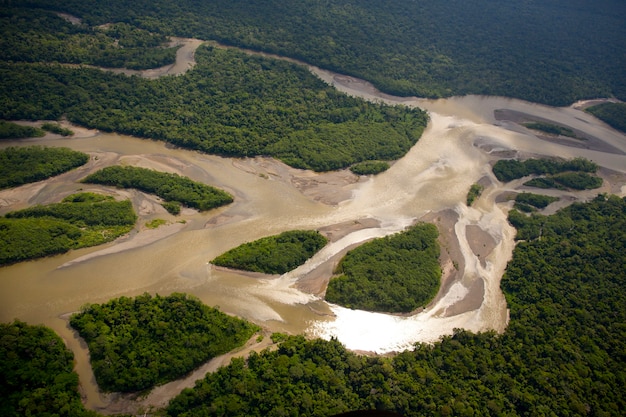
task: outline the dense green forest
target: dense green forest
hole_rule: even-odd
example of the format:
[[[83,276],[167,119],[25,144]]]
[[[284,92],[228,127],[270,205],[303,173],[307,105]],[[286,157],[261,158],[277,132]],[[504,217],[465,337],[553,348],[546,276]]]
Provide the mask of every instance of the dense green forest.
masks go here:
[[[62,173],[83,165],[89,161],[89,155],[66,148],[59,148],[36,146],[28,146],[26,147],[12,147],[0,149],[0,189],[8,188],[42,180]]]
[[[170,204],[164,204],[165,209],[176,214],[180,210],[179,205],[181,203],[189,207],[195,208],[201,211],[205,211],[231,203],[233,199],[231,195],[221,190],[176,174],[165,173],[143,168],[128,166],[111,166],[102,169],[84,178],[81,182],[115,186],[119,188],[134,188],[148,193],[152,193],[160,197]]]
[[[41,137],[45,135],[45,131],[41,129],[35,127],[29,126],[25,126],[10,122],[0,120],[0,139],[16,139],[34,137]]]
[[[624,290],[626,283],[626,199],[600,196],[589,204],[575,204],[549,217],[540,216],[543,227],[542,238],[518,243],[501,284],[510,308],[510,324],[502,336],[491,333],[473,334],[461,330],[433,345],[417,344],[414,351],[407,351],[392,357],[365,357],[349,352],[337,341],[307,340],[300,336],[289,338],[276,350],[253,354],[247,359],[234,359],[229,366],[210,374],[170,402],[167,412],[172,416],[272,416],[287,415],[326,416],[343,411],[374,408],[392,410],[407,416],[483,416],[576,415],[621,416],[626,405],[622,390],[626,383],[626,299]],[[518,223],[521,232],[533,224]]]
[[[551,189],[551,188],[563,190],[569,189],[576,190],[594,189],[602,186],[603,180],[597,176],[584,172],[564,172],[544,177],[534,178],[525,182],[524,185],[538,188]]]
[[[161,47],[168,39],[162,34],[156,34],[123,22],[97,27],[90,27],[84,24],[73,24],[52,12],[39,9],[11,7],[0,7],[0,60],[16,62],[54,62],[74,64],[87,64],[105,67],[140,69],[148,69],[174,63],[177,48],[167,48]]]
[[[62,202],[48,205],[39,205],[22,210],[10,212],[0,219],[0,265],[8,264],[66,252],[71,249],[93,246],[108,242],[130,231],[133,227],[137,217],[129,200],[115,201],[112,197],[90,193],[80,193],[66,197]]]
[[[31,64],[0,63],[0,119],[57,119],[63,116],[75,123],[93,128],[167,141],[179,146],[226,156],[244,156],[267,155],[276,157],[295,167],[322,171],[340,169],[365,160],[392,160],[400,158],[417,142],[427,123],[427,114],[419,109],[368,103],[339,92],[310,73],[306,68],[287,62],[205,46],[194,53],[198,64],[187,75],[149,80],[104,72],[93,69]]]
[[[262,238],[253,242],[247,242],[222,254],[211,261],[215,265],[242,270],[272,274],[283,274],[301,265],[327,244],[327,239],[316,231],[293,230],[284,232],[278,235]]]
[[[7,417],[29,416],[50,417],[73,416],[95,417],[99,414],[84,409],[78,390],[78,376],[73,370],[74,365],[72,352],[67,349],[62,340],[50,329],[43,326],[34,326],[18,321],[8,324],[0,322],[0,415]]]
[[[385,161],[364,161],[351,166],[350,169],[354,174],[359,175],[375,175],[385,171],[391,167],[389,163]]]
[[[354,309],[388,312],[410,312],[429,303],[439,290],[441,271],[438,258],[440,253],[437,227],[431,224],[419,224],[403,232],[368,242],[348,252],[338,265],[336,272],[341,275],[330,280],[325,297],[326,301]]]
[[[366,0],[357,3],[344,0],[307,0],[291,3],[274,0],[259,2],[236,0],[225,2],[170,1],[132,2],[113,0],[105,2],[76,0],[30,0],[29,6],[73,13],[92,26],[113,22],[123,22],[155,33],[217,40],[228,44],[276,53],[300,59],[322,67],[369,80],[382,90],[393,94],[432,97],[471,94],[501,95],[556,105],[567,105],[581,98],[606,97],[626,98],[626,81],[624,77],[626,41],[626,4],[620,0],[604,0],[600,3],[583,0],[530,2],[477,0],[470,2],[458,0],[442,2],[392,0],[388,1]]]
[[[121,297],[100,305],[91,303],[70,318],[70,324],[85,340],[89,347],[91,364],[99,387],[106,391],[120,391],[124,392],[139,391],[181,377],[203,363],[244,344],[260,328],[256,326],[207,306],[191,296],[175,293],[166,297],[144,294],[135,298]]]
[[[476,199],[481,195],[484,188],[481,184],[475,183],[470,187],[466,199],[466,204],[467,206],[471,206]]]
[[[592,114],[605,122],[614,128],[622,132],[626,133],[626,103],[605,103],[587,108],[586,111]]]

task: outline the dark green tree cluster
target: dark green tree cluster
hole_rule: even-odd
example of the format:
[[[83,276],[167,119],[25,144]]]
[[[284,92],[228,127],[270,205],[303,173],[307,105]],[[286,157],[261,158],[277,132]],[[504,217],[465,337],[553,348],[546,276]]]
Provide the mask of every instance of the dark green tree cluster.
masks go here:
[[[10,122],[0,120],[0,139],[15,139],[35,137],[41,137],[45,135],[45,132],[41,129],[35,127],[29,126],[25,126]]]
[[[130,3],[124,0],[85,2],[78,0],[34,0],[28,4],[78,15],[91,25],[125,21],[153,32],[217,40],[229,44],[294,57],[324,68],[369,80],[382,90],[392,94],[431,97],[473,94],[508,96],[555,105],[568,105],[578,99],[615,96],[622,99],[626,98],[626,82],[622,74],[626,65],[622,51],[626,49],[626,6],[622,0],[604,0],[600,6],[587,0],[533,2],[476,0],[471,2],[453,1],[442,2],[393,0],[389,1],[369,0],[354,2],[343,0],[285,2],[278,0],[255,2],[236,0],[226,2],[168,1],[139,2]]]
[[[602,178],[590,174],[586,172],[565,172],[543,177],[535,178],[525,182],[524,185],[539,188],[549,189],[551,188],[564,190],[569,189],[578,190],[593,189],[601,187],[603,182]]]
[[[62,173],[83,165],[89,161],[89,155],[66,148],[59,148],[36,146],[29,146],[27,147],[11,147],[0,150],[0,189],[8,188],[42,180]]]
[[[166,206],[169,211],[175,211],[171,206],[172,202],[181,203],[189,207],[195,208],[201,211],[205,211],[231,203],[233,200],[231,195],[221,190],[176,174],[165,173],[143,168],[128,166],[110,166],[91,174],[82,180],[82,182],[114,186],[120,188],[134,188],[149,193],[155,194],[171,204]]]
[[[429,224],[418,224],[407,231],[368,242],[351,251],[340,261],[336,272],[342,274],[330,280],[325,298],[329,302],[341,305],[347,308],[386,312],[409,312],[426,305],[436,294],[440,285],[441,271],[438,258],[440,251],[437,239],[438,233],[436,226]]]
[[[327,244],[327,239],[316,231],[295,230],[284,232],[278,235],[266,237],[255,241],[245,243],[224,253],[211,261],[215,265],[242,270],[272,274],[283,274],[301,265]]]
[[[585,110],[592,114],[614,128],[622,132],[626,133],[626,103],[621,102],[619,103],[605,103],[589,107]]]
[[[337,341],[307,340],[299,336],[288,339],[275,350],[253,354],[245,361],[240,359],[197,382],[195,388],[186,390],[170,402],[167,413],[172,416],[300,416],[326,416],[345,411],[363,409],[386,409],[408,416],[528,416],[533,415],[592,416],[621,416],[626,405],[623,389],[626,383],[626,272],[626,199],[600,196],[589,204],[576,204],[542,220],[543,232],[540,239],[518,243],[501,284],[510,308],[510,323],[504,334],[457,332],[432,345],[417,344],[414,351],[407,351],[392,357],[365,357],[349,352]],[[518,224],[521,232],[534,225]]]
[[[91,363],[97,381],[101,389],[108,391],[132,392],[150,388],[155,385],[179,378],[205,362],[244,344],[259,328],[254,325],[211,308],[191,296],[177,293],[164,297],[157,295],[153,297],[146,293],[135,298],[121,297],[100,305],[92,304],[83,307],[81,311],[70,318],[70,324],[85,340],[89,346]]]
[[[350,171],[357,175],[375,175],[385,171],[390,167],[389,163],[385,161],[365,161],[353,165],[350,167]]]
[[[467,195],[466,202],[467,206],[471,206],[476,199],[481,196],[483,189],[484,191],[484,186],[481,185],[477,183],[474,183],[470,188]]]
[[[507,182],[530,175],[553,175],[569,171],[576,172],[581,172],[594,173],[599,169],[598,165],[593,162],[583,158],[575,158],[571,160],[541,159],[533,159],[535,158],[522,161],[516,160],[498,160],[492,168],[494,174],[499,181]]]
[[[61,127],[59,124],[55,123],[51,123],[47,122],[48,123],[43,123],[41,127],[42,130],[61,135],[62,136],[70,136],[74,135],[74,132],[70,129]]]
[[[559,200],[559,198],[531,193],[524,192],[516,195],[514,207],[519,210],[526,212],[531,212],[537,209],[542,209],[546,207],[551,203]]]
[[[66,252],[71,249],[93,246],[108,242],[130,231],[133,227],[136,220],[136,215],[129,200],[116,201],[111,197],[88,193],[83,193],[67,197],[63,202],[49,205],[39,205],[19,211],[11,212],[0,218],[0,265],[8,264]]]
[[[400,158],[417,142],[427,123],[427,114],[419,109],[368,103],[339,92],[313,75],[304,67],[283,61],[205,46],[197,50],[195,56],[198,63],[193,70],[182,76],[151,80],[107,73],[87,68],[70,68],[46,65],[0,64],[0,101],[7,105],[0,107],[0,117],[7,119],[57,119],[64,115],[72,122],[89,127],[167,141],[179,146],[209,153],[235,157],[265,155],[276,157],[295,167],[324,171],[340,169],[365,160],[392,160]]]
[[[12,324],[0,323],[0,415],[7,417],[30,416],[52,417],[71,416],[97,416],[97,414],[84,409],[78,390],[78,376],[73,370],[73,354],[65,346],[62,340],[51,330],[43,326],[34,326],[15,320]]]
[[[114,68],[148,69],[163,66],[175,62],[176,48],[161,47],[167,40],[166,36],[150,32],[125,23],[117,23],[100,27],[92,27],[82,24],[73,24],[52,12],[38,9],[10,7],[2,6],[0,10],[0,60],[16,62],[54,62],[76,64],[86,64]]]
[[[533,130],[536,130],[550,134],[555,135],[567,136],[568,137],[577,138],[575,132],[571,129],[563,126],[557,125],[551,123],[539,122],[531,122],[527,123],[523,123],[523,126]]]

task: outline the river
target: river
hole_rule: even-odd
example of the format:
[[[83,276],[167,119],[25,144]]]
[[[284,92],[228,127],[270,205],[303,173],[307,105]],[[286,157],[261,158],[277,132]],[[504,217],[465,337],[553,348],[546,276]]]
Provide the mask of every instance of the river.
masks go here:
[[[392,97],[379,92],[366,82],[310,67],[313,72],[342,91],[362,98],[421,107],[429,111],[431,120],[421,140],[386,172],[371,178],[358,178],[349,173],[319,174],[296,170],[267,158],[237,159],[223,158],[175,148],[163,143],[120,135],[86,131],[71,138],[50,137],[3,142],[0,146],[40,144],[68,147],[91,154],[91,161],[85,166],[47,181],[0,192],[0,214],[33,204],[54,202],[80,189],[99,191],[132,199],[141,217],[132,235],[100,247],[77,250],[67,254],[0,268],[0,320],[6,322],[17,319],[50,327],[64,338],[76,357],[76,366],[89,408],[105,407],[107,399],[98,393],[88,362],[88,352],[68,326],[66,316],[87,303],[102,303],[116,297],[181,292],[192,294],[208,305],[255,322],[268,330],[328,338],[335,336],[351,350],[383,353],[408,349],[417,341],[432,342],[456,328],[503,331],[507,323],[506,303],[498,285],[513,249],[514,231],[505,219],[509,205],[497,199],[520,184],[501,184],[492,176],[490,163],[502,156],[533,155],[589,158],[606,169],[604,191],[626,196],[626,137],[574,107],[555,108],[507,98],[471,96],[437,100]],[[354,311],[327,304],[313,293],[298,289],[297,281],[332,262],[333,256],[360,242],[397,232],[427,215],[451,218],[458,253],[450,255],[460,266],[455,278],[442,287],[437,299],[423,311],[408,317]],[[234,204],[204,214],[189,209],[176,219],[164,211],[153,197],[137,192],[76,183],[81,178],[105,165],[124,163],[175,172],[224,189],[235,196]],[[259,277],[213,268],[208,262],[217,255],[244,242],[294,229],[316,229],[359,222],[364,226],[343,231],[340,236],[301,267],[281,277]],[[556,122],[583,132],[612,147],[589,149],[543,140],[513,122],[495,118],[496,112],[504,109]],[[478,181],[486,185],[484,193],[470,209],[464,204],[469,187]],[[562,194],[566,201],[585,200],[597,195],[597,191]],[[165,218],[171,223],[151,232],[143,224],[153,218]],[[493,242],[483,255],[472,238],[478,230],[481,242]]]

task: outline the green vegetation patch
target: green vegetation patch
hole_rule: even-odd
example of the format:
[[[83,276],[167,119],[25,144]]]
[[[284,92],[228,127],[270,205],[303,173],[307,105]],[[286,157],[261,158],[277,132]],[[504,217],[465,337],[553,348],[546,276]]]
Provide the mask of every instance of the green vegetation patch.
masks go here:
[[[471,206],[476,199],[481,195],[484,188],[482,185],[476,183],[471,186],[467,196],[466,201],[467,206]]]
[[[593,189],[601,187],[603,182],[602,178],[583,172],[565,172],[550,176],[532,179],[524,183],[524,185],[539,188],[549,189],[552,188],[564,190],[570,188],[568,189],[578,190]]]
[[[41,129],[35,127],[29,126],[25,126],[10,122],[0,120],[0,139],[15,139],[35,137],[41,137],[45,135],[45,132]]]
[[[329,302],[341,305],[347,308],[386,312],[409,312],[427,304],[436,294],[440,286],[441,270],[438,259],[440,251],[437,239],[438,233],[436,226],[429,224],[418,224],[407,231],[368,242],[349,252],[340,262],[336,272],[343,275],[330,280],[325,298]]]
[[[571,160],[537,159],[528,159],[524,161],[514,160],[498,160],[491,170],[499,181],[506,182],[521,178],[532,174],[537,175],[552,175],[568,171],[594,173],[599,169],[598,165],[593,162],[583,158],[575,158]]]
[[[65,347],[63,340],[50,329],[43,326],[34,326],[18,321],[8,324],[0,322],[0,389],[2,400],[0,404],[0,416],[97,416],[97,413],[85,410],[78,390],[78,376],[73,370],[74,364],[72,352]]]
[[[135,298],[121,297],[100,305],[91,303],[70,318],[70,324],[85,340],[89,346],[91,364],[99,387],[106,391],[130,392],[143,390],[181,377],[206,361],[244,344],[259,328],[254,325],[216,310],[187,295],[175,293],[167,297],[142,295]]]
[[[120,188],[134,188],[145,192],[154,194],[169,202],[178,202],[197,209],[201,211],[205,211],[231,203],[233,199],[231,195],[219,189],[197,182],[185,177],[174,174],[160,172],[148,169],[128,166],[109,166],[84,178],[81,182],[114,186]],[[165,208],[172,212],[167,208],[174,205],[170,204]]]
[[[39,205],[19,211],[11,212],[0,218],[0,265],[8,264],[65,252],[72,249],[97,245],[108,242],[130,231],[137,220],[130,201],[116,201],[111,197],[88,193],[71,195],[59,203],[48,205]]]
[[[159,227],[168,223],[167,221],[163,219],[158,218],[156,219],[151,220],[147,222],[146,222],[145,226],[150,229],[155,229]]]
[[[434,344],[416,344],[415,349],[391,357],[355,355],[335,340],[306,340],[301,336],[289,338],[275,350],[251,354],[247,360],[235,359],[229,365],[206,377],[171,401],[167,409],[168,416],[220,415],[239,416],[292,415],[327,416],[352,410],[379,409],[393,411],[404,416],[466,416],[591,415],[620,416],[626,408],[623,386],[626,379],[626,308],[626,250],[626,199],[602,196],[587,204],[575,204],[550,217],[538,216],[543,226],[541,239],[518,243],[501,283],[510,311],[510,322],[502,335],[491,332],[476,334],[460,330]],[[534,225],[519,224],[520,232]]]
[[[559,198],[531,193],[521,193],[516,195],[514,207],[519,210],[526,212],[531,212],[537,209],[542,209],[546,207],[551,203],[559,200]]]
[[[574,131],[569,128],[549,123],[541,122],[531,122],[527,123],[522,123],[522,125],[530,129],[535,130],[554,135],[558,135],[565,136],[578,139],[578,138]]]
[[[83,165],[89,161],[89,155],[66,148],[58,148],[35,146],[29,146],[27,147],[11,147],[0,150],[0,189],[8,188],[42,180],[62,173]]]
[[[70,129],[61,127],[59,124],[55,123],[51,123],[47,122],[49,123],[44,123],[41,127],[42,130],[61,135],[62,136],[70,136],[74,135],[74,132]]]
[[[242,270],[272,274],[283,274],[301,265],[327,244],[327,239],[316,231],[308,231],[296,230],[284,232],[278,235],[266,237],[255,241],[245,243],[217,257],[210,262],[215,265]]]
[[[586,111],[592,114],[614,128],[622,132],[626,133],[626,103],[619,102],[621,103],[605,103],[587,108]]]
[[[350,167],[350,171],[357,175],[375,175],[388,170],[390,166],[388,162],[384,161],[365,161],[353,165]]]

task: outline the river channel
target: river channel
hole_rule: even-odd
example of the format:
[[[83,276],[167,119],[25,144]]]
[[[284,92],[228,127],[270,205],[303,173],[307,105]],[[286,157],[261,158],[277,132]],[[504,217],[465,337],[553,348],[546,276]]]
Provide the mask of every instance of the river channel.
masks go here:
[[[391,97],[378,92],[366,82],[312,68],[313,72],[343,92],[370,100],[418,106],[430,112],[430,123],[419,142],[386,172],[374,177],[357,177],[347,172],[320,174],[296,170],[268,158],[228,159],[175,148],[161,142],[86,130],[69,139],[54,136],[18,141],[3,141],[1,147],[40,144],[69,147],[90,154],[92,160],[85,166],[47,181],[0,192],[0,214],[35,204],[53,203],[78,190],[92,190],[132,199],[140,218],[135,231],[114,243],[0,268],[0,320],[7,322],[17,318],[32,324],[45,324],[62,336],[76,356],[76,368],[90,408],[101,403],[83,344],[67,326],[67,316],[87,303],[102,303],[116,297],[181,292],[192,294],[206,304],[254,322],[271,331],[339,339],[351,350],[383,353],[408,349],[417,341],[432,342],[456,328],[503,331],[507,323],[507,306],[498,284],[514,247],[514,231],[505,219],[510,205],[501,197],[516,190],[521,183],[500,184],[493,176],[490,165],[499,158],[526,155],[585,157],[601,165],[605,184],[601,190],[560,194],[563,203],[591,198],[601,191],[626,196],[626,137],[575,107],[555,108],[507,98],[471,96],[437,100]],[[451,220],[450,256],[460,270],[441,290],[436,300],[424,310],[406,317],[348,310],[325,303],[317,291],[307,291],[297,282],[336,261],[334,256],[360,242],[397,232],[421,219],[440,219]],[[135,191],[80,184],[75,181],[96,170],[118,162],[178,173],[226,190],[236,197],[233,204],[204,214],[186,209],[179,218],[168,215],[153,197]],[[331,243],[303,266],[281,277],[254,276],[212,267],[208,262],[216,256],[244,242],[294,229],[332,229],[336,234]],[[544,139],[499,114],[515,114],[558,123],[589,135],[599,145],[593,147]],[[470,209],[464,204],[469,187],[478,181],[486,186],[482,196]],[[164,218],[170,223],[153,231],[144,227],[146,220]],[[482,254],[473,237],[490,249]]]

